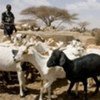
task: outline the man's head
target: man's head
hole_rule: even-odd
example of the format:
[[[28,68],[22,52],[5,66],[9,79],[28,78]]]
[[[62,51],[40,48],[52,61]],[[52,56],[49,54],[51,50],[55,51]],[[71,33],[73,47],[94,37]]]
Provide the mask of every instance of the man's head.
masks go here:
[[[12,5],[8,4],[6,6],[7,11],[10,12],[11,10],[11,6]]]

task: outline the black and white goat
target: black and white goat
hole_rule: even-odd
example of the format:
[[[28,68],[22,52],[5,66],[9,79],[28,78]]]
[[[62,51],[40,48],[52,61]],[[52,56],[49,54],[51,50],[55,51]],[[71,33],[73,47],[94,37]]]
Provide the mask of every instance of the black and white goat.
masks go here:
[[[70,95],[71,91],[72,88],[76,82],[82,82],[84,86],[85,98],[85,100],[87,100],[87,80],[90,76],[91,77],[95,80],[96,84],[96,88],[95,93],[97,93],[99,89],[99,83],[100,83],[97,78],[98,75],[99,77],[100,73],[100,56],[95,54],[89,54],[80,58],[78,58],[74,60],[69,60],[67,56],[61,51],[57,49],[58,50],[54,50],[51,55],[51,56],[48,61],[47,66],[50,67],[60,66],[63,67],[66,73],[66,76],[69,81],[70,79],[71,84],[70,82],[70,88],[69,86],[68,92]]]

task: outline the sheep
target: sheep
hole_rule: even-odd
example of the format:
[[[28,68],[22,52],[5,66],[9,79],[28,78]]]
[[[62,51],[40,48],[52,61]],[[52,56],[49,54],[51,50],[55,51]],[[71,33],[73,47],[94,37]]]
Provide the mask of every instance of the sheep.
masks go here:
[[[60,50],[54,50],[51,55],[51,56],[48,61],[47,64],[48,68],[51,68],[57,66],[63,67],[64,71],[66,72],[66,76],[69,81],[70,79],[71,84],[70,82],[70,86],[67,92],[68,92],[69,95],[71,92],[72,87],[73,87],[76,82],[82,82],[84,86],[85,98],[85,100],[89,99],[87,97],[87,79],[91,77],[95,80],[96,84],[96,88],[97,87],[95,91],[95,93],[97,93],[99,89],[99,85],[100,83],[97,78],[98,75],[99,77],[100,73],[100,56],[96,54],[89,54],[81,57],[74,60],[67,59],[69,58]]]
[[[34,65],[39,72],[43,80],[47,82],[43,85],[43,86],[40,91],[40,95],[39,100],[42,100],[43,92],[46,88],[48,91],[48,99],[51,100],[51,94],[50,87],[53,82],[58,78],[63,78],[65,77],[65,73],[61,67],[60,69],[58,65],[58,67],[49,69],[46,65],[47,65],[47,61],[49,57],[50,56],[44,56],[39,53],[38,53],[36,49],[31,46],[33,45],[29,46],[31,45],[27,46],[21,46],[23,49],[18,50],[18,52],[14,57],[15,62],[20,62],[18,61],[22,62],[25,61],[29,62]],[[62,75],[59,74],[62,73]]]

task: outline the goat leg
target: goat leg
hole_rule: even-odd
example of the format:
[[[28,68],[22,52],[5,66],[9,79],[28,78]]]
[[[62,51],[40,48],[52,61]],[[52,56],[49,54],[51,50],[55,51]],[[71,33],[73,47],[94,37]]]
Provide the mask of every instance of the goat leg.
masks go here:
[[[43,91],[44,89],[48,89],[48,100],[51,100],[51,84],[55,81],[53,80],[49,80],[48,82],[44,84],[40,91],[40,95],[39,100],[42,100],[43,98]]]
[[[75,83],[76,82],[71,82],[68,90],[67,93],[68,94],[70,95],[71,94],[71,90],[73,87]]]
[[[97,94],[97,93],[99,90],[99,83],[100,83],[98,79],[96,78],[98,77],[93,77],[93,78],[96,83],[96,89],[94,93],[93,94],[93,95]]]
[[[83,81],[84,89],[84,97],[85,95],[84,100],[88,100],[87,95],[87,80],[85,80]]]

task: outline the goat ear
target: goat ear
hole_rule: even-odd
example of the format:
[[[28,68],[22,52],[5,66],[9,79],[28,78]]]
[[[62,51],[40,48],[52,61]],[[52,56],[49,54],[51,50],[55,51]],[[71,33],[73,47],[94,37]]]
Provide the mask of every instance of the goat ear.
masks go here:
[[[62,52],[61,56],[59,64],[60,63],[59,65],[62,66],[64,65],[66,61],[65,56]]]
[[[14,55],[15,57],[17,55],[18,51],[19,50],[12,50],[12,52]]]
[[[28,49],[28,53],[27,51],[28,54],[33,54],[33,50],[32,49]]]

